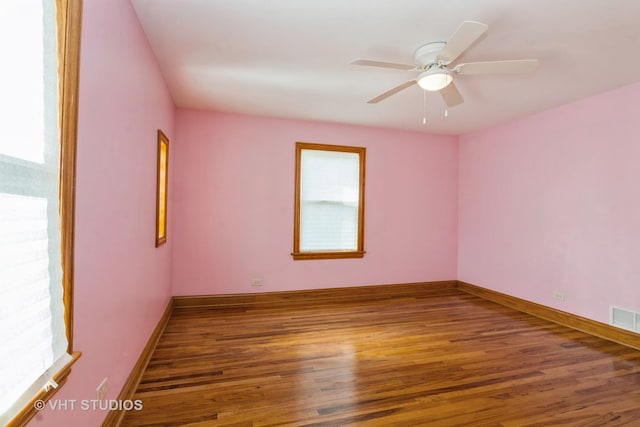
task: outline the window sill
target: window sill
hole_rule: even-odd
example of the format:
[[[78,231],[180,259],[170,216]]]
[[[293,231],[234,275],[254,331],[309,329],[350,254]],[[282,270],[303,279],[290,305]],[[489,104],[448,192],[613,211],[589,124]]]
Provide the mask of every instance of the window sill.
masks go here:
[[[306,260],[329,259],[335,259],[358,258],[363,258],[366,251],[332,251],[330,252],[295,252],[291,253],[294,260]]]
[[[71,360],[53,375],[52,378],[58,385],[56,389],[51,388],[47,391],[41,389],[29,402],[26,406],[11,419],[7,425],[7,427],[20,427],[24,426],[37,414],[40,409],[36,409],[40,401],[47,402],[60,390],[65,383],[71,371],[72,365],[80,358],[81,354],[80,352],[75,352],[71,354]]]

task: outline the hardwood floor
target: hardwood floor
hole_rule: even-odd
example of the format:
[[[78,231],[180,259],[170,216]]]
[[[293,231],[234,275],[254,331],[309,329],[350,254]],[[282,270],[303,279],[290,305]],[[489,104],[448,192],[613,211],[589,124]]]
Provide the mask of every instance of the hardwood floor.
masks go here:
[[[354,301],[301,301],[284,304],[208,308],[188,307],[175,309],[133,399],[141,399],[145,409],[126,413],[122,426],[463,426],[640,426],[640,352],[490,302],[452,288],[425,295]]]

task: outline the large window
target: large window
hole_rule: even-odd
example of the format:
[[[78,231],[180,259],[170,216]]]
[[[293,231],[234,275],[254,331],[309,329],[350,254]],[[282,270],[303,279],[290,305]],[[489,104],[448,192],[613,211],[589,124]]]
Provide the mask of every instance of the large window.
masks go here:
[[[72,349],[72,284],[75,148],[77,116],[78,65],[81,0],[1,0],[0,5],[0,48],[4,62],[0,70],[0,113],[2,128],[0,146],[0,425],[22,425],[35,414],[36,400],[46,401],[66,379],[72,364],[81,355]]]
[[[347,258],[360,258],[364,256],[364,190],[365,168],[365,148],[306,143],[298,142],[296,146],[294,237],[293,257],[297,260],[312,259]]]

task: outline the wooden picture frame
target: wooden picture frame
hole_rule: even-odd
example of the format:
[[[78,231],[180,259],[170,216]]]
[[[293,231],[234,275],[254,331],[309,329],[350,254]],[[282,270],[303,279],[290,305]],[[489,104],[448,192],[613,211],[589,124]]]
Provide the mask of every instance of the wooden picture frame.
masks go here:
[[[157,180],[156,203],[156,233],[155,246],[158,247],[165,243],[167,239],[167,204],[168,182],[169,148],[169,141],[162,131],[158,129],[157,134]]]

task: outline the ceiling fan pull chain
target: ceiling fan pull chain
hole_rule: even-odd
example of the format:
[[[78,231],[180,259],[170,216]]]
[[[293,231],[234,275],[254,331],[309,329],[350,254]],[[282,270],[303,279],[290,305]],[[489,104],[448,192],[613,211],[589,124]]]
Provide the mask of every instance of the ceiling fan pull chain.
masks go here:
[[[423,122],[422,120],[423,125],[426,125],[426,91],[423,91]]]

